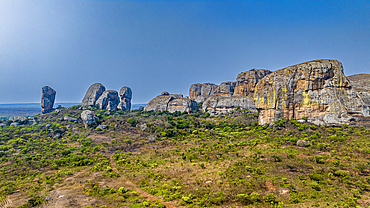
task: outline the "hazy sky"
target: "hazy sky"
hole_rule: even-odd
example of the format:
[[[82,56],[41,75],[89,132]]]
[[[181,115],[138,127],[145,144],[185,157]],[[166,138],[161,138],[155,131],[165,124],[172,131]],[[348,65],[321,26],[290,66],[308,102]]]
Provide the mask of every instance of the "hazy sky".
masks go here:
[[[254,68],[263,68],[275,70],[313,59],[330,58],[337,59],[343,63],[346,75],[361,73],[370,73],[370,1],[330,0],[316,1],[312,0],[270,1],[266,0],[236,1],[112,1],[63,0],[59,1],[0,0],[0,103],[33,102],[40,102],[42,86],[49,85],[57,91],[56,102],[80,102],[89,86],[96,82],[100,82],[108,89],[118,90],[123,86],[130,86],[133,91],[133,103],[145,103],[163,91],[187,95],[190,84],[197,83],[212,82],[218,84],[224,81],[234,81],[238,73]]]

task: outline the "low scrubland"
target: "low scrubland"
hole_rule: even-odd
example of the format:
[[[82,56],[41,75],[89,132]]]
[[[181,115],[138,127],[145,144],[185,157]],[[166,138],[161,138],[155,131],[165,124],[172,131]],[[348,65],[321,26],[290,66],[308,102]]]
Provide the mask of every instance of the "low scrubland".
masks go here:
[[[0,206],[10,200],[18,207],[45,207],[60,199],[51,195],[62,190],[71,189],[90,200],[95,199],[94,203],[78,204],[85,207],[288,207],[370,207],[370,130],[358,125],[346,125],[321,127],[283,118],[271,125],[260,126],[257,121],[258,113],[238,109],[225,115],[212,115],[198,111],[191,113],[150,112],[139,110],[128,112],[95,110],[100,122],[85,129],[80,117],[82,111],[79,105],[68,108],[61,108],[56,112],[35,116],[37,123],[32,125],[24,121],[18,126],[0,125]],[[301,139],[307,141],[309,146],[299,147],[296,142]],[[78,118],[76,122],[69,122],[61,119],[65,116]]]

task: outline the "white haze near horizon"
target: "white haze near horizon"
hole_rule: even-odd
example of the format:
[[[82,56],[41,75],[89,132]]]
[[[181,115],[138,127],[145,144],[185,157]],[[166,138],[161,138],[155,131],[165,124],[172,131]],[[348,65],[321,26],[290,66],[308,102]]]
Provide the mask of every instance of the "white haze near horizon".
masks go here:
[[[42,86],[49,85],[57,91],[56,103],[67,102],[79,103],[90,85],[96,82],[104,84],[106,88],[118,90],[123,86],[129,86],[133,91],[133,103],[145,103],[163,91],[187,95],[190,84],[209,82],[218,84],[224,81],[234,81],[238,73],[254,68],[279,69],[309,60],[327,58],[337,59],[343,63],[346,75],[361,73],[370,73],[370,10],[369,1],[347,1],[343,0],[307,1],[271,0],[259,1],[107,1],[57,0],[53,1],[39,0],[1,0],[0,5],[0,103],[40,102]]]

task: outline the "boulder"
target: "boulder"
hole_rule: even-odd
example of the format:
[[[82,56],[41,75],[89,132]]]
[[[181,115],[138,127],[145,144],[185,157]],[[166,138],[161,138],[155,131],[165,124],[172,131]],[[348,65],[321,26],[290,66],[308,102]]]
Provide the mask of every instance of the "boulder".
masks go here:
[[[209,97],[214,94],[218,87],[219,86],[212,83],[206,83],[202,84],[196,83],[198,84],[192,84],[189,90],[189,98],[199,103],[199,102],[203,102]]]
[[[171,112],[172,113],[176,111],[185,112],[189,112],[189,113],[198,109],[198,105],[197,102],[194,101],[189,99],[180,97],[181,98],[176,98],[172,100],[168,103],[167,111]]]
[[[211,96],[204,102],[202,107],[203,111],[207,111],[212,114],[216,114],[227,113],[239,107],[242,109],[246,109],[252,111],[256,111],[253,98],[248,96],[235,96],[229,97],[215,96]]]
[[[342,114],[354,114],[369,115],[369,111],[363,101],[352,88],[349,80],[343,73],[342,63],[336,60],[326,59],[321,60],[315,60],[292,66],[276,71],[267,75],[258,82],[255,88],[254,95],[255,105],[259,112],[259,124],[271,123],[275,120],[279,120],[282,116],[291,119],[301,119],[307,116],[308,120],[321,117],[325,115],[333,123],[341,123]],[[331,113],[331,116],[326,115]]]
[[[74,122],[77,121],[77,118],[75,118],[68,116],[64,116],[63,120],[70,122]]]
[[[224,96],[229,97],[233,95],[234,94],[234,90],[236,85],[236,82],[224,82],[219,85],[214,93],[215,96]]]
[[[309,143],[306,141],[302,139],[299,139],[297,142],[297,146],[301,147],[305,147],[309,146]]]
[[[81,118],[83,121],[85,125],[85,128],[87,128],[87,126],[91,124],[96,123],[99,119],[95,114],[93,111],[88,110],[84,110],[81,114]]]
[[[347,76],[350,81],[353,88],[363,100],[365,104],[369,107],[370,107],[370,74],[359,74],[355,75]]]
[[[44,86],[42,89],[41,106],[41,107],[42,114],[48,113],[52,111],[53,110],[54,100],[55,102],[56,91],[50,87],[48,86]]]
[[[106,90],[108,91],[104,91],[103,93],[96,102],[96,106],[97,105],[99,109],[104,110],[116,110],[120,100],[118,96],[118,92],[114,90]]]
[[[253,98],[254,89],[257,84],[262,78],[271,73],[271,71],[266,69],[253,69],[248,71],[238,74],[236,81],[235,89],[234,91],[234,95],[248,96],[252,96]]]
[[[163,93],[160,95],[159,95],[151,100],[144,108],[145,111],[152,111],[150,110],[157,111],[167,111],[168,109],[169,102],[177,98],[182,98],[182,95],[176,94],[168,94],[163,95]]]
[[[101,83],[96,83],[92,85],[88,88],[88,89],[82,101],[82,106],[92,106],[96,104],[96,102],[106,89],[105,88]]]
[[[131,110],[132,91],[129,87],[122,87],[120,90],[119,95],[121,100],[117,107],[118,109],[125,110]]]

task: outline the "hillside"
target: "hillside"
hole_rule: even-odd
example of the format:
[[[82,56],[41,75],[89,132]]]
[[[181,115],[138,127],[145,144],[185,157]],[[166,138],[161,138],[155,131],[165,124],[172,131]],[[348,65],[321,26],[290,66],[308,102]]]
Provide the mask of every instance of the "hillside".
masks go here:
[[[95,110],[101,121],[85,130],[80,117],[81,111],[79,105],[36,117],[37,125],[24,124],[17,126],[1,126],[0,147],[0,194],[3,207],[197,207],[289,207],[369,207],[370,173],[369,166],[370,142],[369,120],[360,116],[359,122],[338,126],[322,127],[285,119],[263,126],[257,125],[258,114],[244,110],[238,110],[222,115],[211,115],[197,111],[190,113],[151,112],[136,110],[130,112]],[[77,118],[77,122],[69,122],[62,119],[65,115]],[[297,146],[297,141],[302,144],[301,138],[306,141],[308,146]]]

